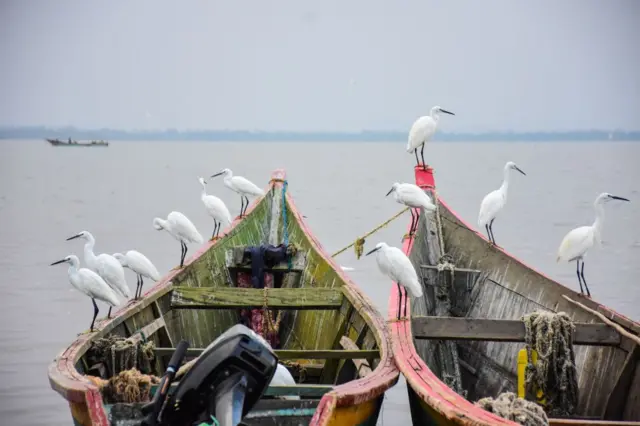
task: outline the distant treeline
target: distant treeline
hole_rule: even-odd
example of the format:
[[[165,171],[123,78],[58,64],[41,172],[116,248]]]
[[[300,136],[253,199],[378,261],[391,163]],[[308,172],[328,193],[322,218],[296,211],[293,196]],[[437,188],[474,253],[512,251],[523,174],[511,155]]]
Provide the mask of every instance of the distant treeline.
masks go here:
[[[131,131],[112,129],[79,129],[74,127],[50,128],[43,126],[26,126],[22,127],[0,127],[0,139],[35,139],[52,138],[82,140],[100,140],[157,141],[289,141],[295,142],[314,141],[356,141],[371,142],[406,141],[408,132],[392,131],[328,132],[251,131],[233,130],[181,130],[171,129],[152,131]],[[555,132],[510,132],[456,133],[439,132],[434,140],[449,141],[507,141],[511,142],[524,141],[604,141],[611,140],[640,141],[640,131],[624,131],[587,130],[583,131]]]

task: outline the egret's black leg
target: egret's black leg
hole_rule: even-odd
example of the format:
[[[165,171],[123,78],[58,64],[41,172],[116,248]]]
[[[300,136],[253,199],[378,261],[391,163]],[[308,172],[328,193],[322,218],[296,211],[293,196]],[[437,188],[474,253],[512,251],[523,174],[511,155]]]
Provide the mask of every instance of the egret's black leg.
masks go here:
[[[398,321],[401,317],[401,308],[402,292],[401,287],[399,283],[397,283],[399,297],[398,295],[398,304],[397,313],[398,313],[397,317]]]
[[[215,227],[214,228],[214,236],[217,238],[219,234],[219,230],[220,228],[221,222],[217,222]]]
[[[246,212],[250,203],[248,197],[246,196],[244,196],[246,201],[245,204],[244,214],[246,215]]]
[[[216,235],[217,222],[216,219],[212,219],[214,220],[214,226],[211,239],[214,239]]]
[[[426,171],[426,164],[425,162],[423,153],[425,145],[423,143],[421,150],[421,155],[423,167],[424,168],[422,169]]]
[[[415,222],[413,228],[413,235],[416,232],[418,227],[421,210],[419,209],[418,209],[415,214]]]
[[[185,243],[181,241],[182,250],[181,255],[180,267],[181,269],[184,265],[184,260],[186,256],[186,254],[187,248]]]
[[[583,289],[581,277],[580,272],[580,262],[579,258],[576,262],[577,268],[576,272],[578,277],[581,293],[582,294],[584,294]]]
[[[487,234],[487,239],[488,237],[489,241],[493,243],[493,242],[489,228],[489,226],[487,223],[485,226]]]
[[[491,233],[491,238],[494,245],[498,245],[496,243],[495,237],[493,232],[493,228],[492,228],[495,218],[491,220],[489,224],[489,229]]]
[[[417,152],[417,148],[415,149],[414,150],[414,151],[416,158],[417,165],[420,165],[420,160],[419,160]]]
[[[94,313],[92,321],[90,328],[90,331],[93,332],[93,328],[94,326],[95,320],[99,312],[98,306],[97,305],[95,301],[96,300],[92,298],[92,302],[94,307]]]
[[[243,195],[241,195],[241,199],[242,205],[241,210],[240,217],[242,217],[244,216],[245,204],[245,199]]]
[[[584,277],[584,260],[582,260],[582,263],[580,275],[581,275],[585,288],[587,292],[588,297],[590,297],[590,292],[587,285],[586,281]]]
[[[112,307],[109,307],[107,318],[109,319],[111,314],[111,311]]]
[[[407,306],[409,303],[408,295],[408,291],[406,287],[404,290],[405,295],[404,300],[405,298],[405,303],[404,307],[403,316],[405,318],[407,318]]]
[[[413,210],[414,209],[410,208],[410,211],[412,218],[411,224],[409,232],[409,236],[411,237],[413,233],[414,229],[414,223],[415,219]]]
[[[143,279],[142,275],[139,275],[139,278],[140,282],[139,287],[138,298],[140,298],[142,293],[143,285]]]

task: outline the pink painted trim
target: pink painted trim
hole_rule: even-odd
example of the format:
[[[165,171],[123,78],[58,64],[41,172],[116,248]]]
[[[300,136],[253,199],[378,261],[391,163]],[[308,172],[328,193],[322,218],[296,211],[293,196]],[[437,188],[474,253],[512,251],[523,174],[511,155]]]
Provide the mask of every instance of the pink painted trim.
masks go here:
[[[391,337],[393,346],[394,358],[398,367],[415,393],[426,403],[446,419],[459,424],[470,425],[508,425],[517,426],[518,424],[495,415],[475,405],[456,393],[439,379],[430,369],[418,354],[414,345],[411,324],[411,305],[407,307],[407,320],[400,322],[392,322],[398,316],[397,307],[399,294],[396,283],[393,283],[388,307],[388,317],[390,321]],[[415,180],[417,185],[424,189],[431,189],[436,187],[432,169],[423,170],[421,166],[415,166]],[[612,319],[616,317],[623,318],[639,327],[640,325],[608,308],[589,300],[584,300],[598,307],[598,310],[609,312]],[[495,247],[513,260],[534,271],[560,286],[562,285],[526,265],[521,261],[500,248]],[[403,243],[403,250],[405,254],[410,253],[414,240],[406,238]],[[439,198],[439,201],[462,223],[470,229],[474,229],[465,222]],[[486,239],[482,234],[475,231],[479,237]]]
[[[377,336],[381,359],[377,368],[367,377],[338,386],[322,398],[310,424],[316,425],[325,425],[333,414],[336,407],[364,402],[383,394],[386,390],[397,382],[399,374],[392,357],[391,344],[382,316],[377,312],[370,301],[356,286],[326,252],[304,222],[288,192],[287,199],[290,209],[303,230],[320,255],[333,267],[345,282],[344,293],[352,300],[359,299],[371,317],[370,326],[379,332]],[[154,302],[161,294],[170,291],[172,287],[171,281],[181,270],[172,270],[144,293],[144,297],[137,301],[133,301],[117,310],[111,318],[97,322],[96,331],[80,336],[74,341],[49,365],[48,372],[51,387],[69,401],[87,404],[92,424],[102,426],[109,426],[100,393],[97,387],[76,370],[75,365],[85,351],[85,345],[97,334],[104,335],[135,313],[141,305],[145,307]],[[281,191],[282,183],[286,178],[286,172],[280,168],[272,173],[270,182],[264,194],[274,188]],[[206,243],[185,261],[185,268],[216,244],[220,239]],[[222,233],[221,239],[231,231],[243,220],[236,218]],[[264,196],[256,199],[249,207],[246,214],[252,212]]]

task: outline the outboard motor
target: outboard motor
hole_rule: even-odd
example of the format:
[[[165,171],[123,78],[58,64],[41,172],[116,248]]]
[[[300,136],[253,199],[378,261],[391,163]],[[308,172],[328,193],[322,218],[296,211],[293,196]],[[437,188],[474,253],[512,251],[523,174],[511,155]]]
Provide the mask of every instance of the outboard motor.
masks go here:
[[[160,413],[157,424],[171,426],[188,426],[201,423],[210,423],[213,416],[220,426],[237,426],[241,420],[261,398],[277,369],[278,358],[265,341],[244,325],[236,324],[221,335],[205,349],[191,368],[184,376]],[[162,381],[158,393],[162,391]],[[180,350],[178,346],[176,353]]]

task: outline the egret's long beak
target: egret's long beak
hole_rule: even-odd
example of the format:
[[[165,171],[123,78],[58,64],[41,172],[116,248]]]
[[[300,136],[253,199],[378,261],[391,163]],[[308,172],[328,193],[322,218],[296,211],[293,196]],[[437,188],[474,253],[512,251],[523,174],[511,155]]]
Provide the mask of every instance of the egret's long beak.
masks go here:
[[[378,249],[379,251],[379,248],[375,248],[365,254],[367,256],[377,251]]]
[[[51,264],[50,266],[56,265],[59,264],[66,262],[66,259],[62,259],[62,260],[57,261]]]
[[[452,115],[456,115],[454,113],[443,109],[440,109],[440,112]]]
[[[78,238],[82,236],[82,234],[78,234],[76,235],[75,235],[66,239],[67,241]]]
[[[526,176],[526,173],[521,170],[521,169],[516,166],[514,166],[515,169],[521,173]]]
[[[225,172],[219,172],[211,176],[211,178],[219,176],[223,174]]]
[[[611,198],[613,199],[625,201],[630,202],[630,200],[626,198],[621,197],[612,195]]]
[[[391,194],[394,190],[394,188],[389,189],[391,190],[385,195],[387,196]]]

